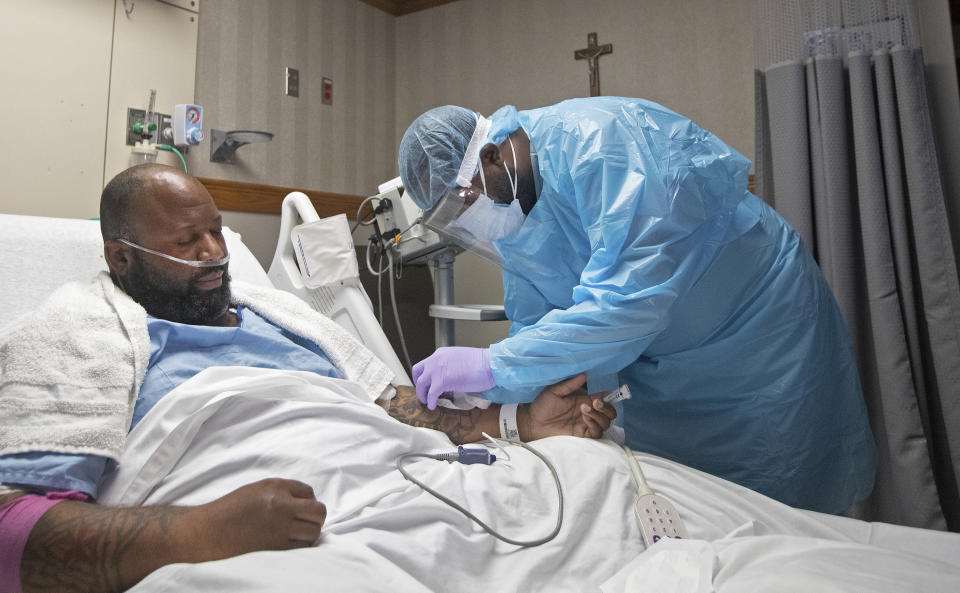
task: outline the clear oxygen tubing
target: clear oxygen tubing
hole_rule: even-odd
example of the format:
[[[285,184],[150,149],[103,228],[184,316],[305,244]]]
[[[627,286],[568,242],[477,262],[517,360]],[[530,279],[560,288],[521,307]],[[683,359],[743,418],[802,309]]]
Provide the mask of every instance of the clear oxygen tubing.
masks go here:
[[[382,284],[382,275],[388,271],[390,275],[390,292],[398,334],[408,370],[412,368],[412,366],[401,325],[396,301],[393,268],[393,256],[390,249],[384,242],[388,238],[381,236],[379,250],[379,258],[376,271],[371,260],[371,253],[374,249],[375,244],[372,239],[368,244],[365,255],[365,261],[368,272],[377,277],[378,315],[379,324],[383,327]],[[365,204],[379,197],[371,196],[362,201],[357,210],[356,221],[351,230],[351,234],[360,226],[370,226],[375,220],[375,215],[367,220],[360,220],[360,214]],[[422,221],[422,217],[419,217],[404,229],[398,232],[395,239],[408,231]],[[386,269],[382,265],[383,255],[387,255],[388,263]]]
[[[355,216],[356,221],[351,230],[351,235],[360,225],[367,226],[372,225],[376,217],[375,213],[367,220],[361,220],[360,214],[364,206],[372,200],[377,199],[379,200],[378,196],[370,196],[363,200],[358,207],[356,217]]]
[[[382,267],[382,262],[385,249],[381,244],[377,250],[377,245],[372,236],[366,248],[365,261],[368,272],[377,278],[378,314],[378,321],[381,327],[383,326],[382,287],[382,278],[387,269]],[[371,253],[376,249],[378,253],[377,271],[373,270],[373,264],[371,261]]]
[[[169,151],[173,152],[179,157],[183,167],[185,173],[188,173],[188,169],[183,155],[180,150],[175,147],[171,145],[163,144],[155,144],[154,146],[158,149]]]
[[[367,248],[366,257],[365,255],[366,266],[369,272],[370,273],[375,276],[379,276],[388,270],[380,266],[378,261],[378,269],[374,271],[372,263],[370,259],[370,254],[376,244],[371,240]],[[380,257],[382,261],[382,259],[382,248]]]
[[[202,268],[217,267],[225,265],[230,261],[230,256],[229,252],[222,258],[215,260],[186,260],[147,248],[122,238],[118,238],[117,241],[139,250],[158,256],[162,257],[175,262],[193,267]]]
[[[370,258],[371,250],[372,252],[375,243],[371,240],[368,244],[365,253],[365,261],[367,269],[370,273],[378,278],[377,284],[378,300],[378,321],[381,326],[383,325],[382,312],[381,282],[382,267],[379,271],[374,271]],[[378,199],[378,196],[371,196],[364,199],[358,207],[355,218],[356,220],[354,224],[351,228],[351,236],[361,225],[366,226],[372,225],[375,220],[376,216],[375,212],[368,220],[361,220],[360,214],[364,206],[373,200]]]
[[[388,267],[390,284],[390,293],[397,331],[408,370],[412,369],[412,366],[401,325],[396,298],[395,286],[393,269],[394,265],[393,260],[393,253],[387,248]]]
[[[520,441],[505,440],[507,442],[519,445],[534,454],[549,468],[557,488],[558,504],[557,522],[553,530],[546,536],[533,540],[525,541],[506,537],[495,530],[462,506],[427,486],[409,474],[402,465],[406,459],[419,457],[440,460],[448,460],[441,454],[407,453],[399,456],[396,461],[396,466],[398,470],[404,477],[444,503],[458,511],[470,519],[490,535],[506,543],[526,548],[538,546],[553,540],[558,534],[562,526],[563,514],[563,496],[562,487],[556,469],[550,461],[533,447]]]
[[[383,275],[382,272],[377,274],[377,285],[378,307],[378,322],[382,329],[383,325],[383,310],[382,287],[382,279]],[[382,249],[379,254],[378,263],[378,268],[382,267],[383,253]]]
[[[376,244],[372,239],[368,244],[365,256],[366,267],[371,274],[377,277],[378,322],[383,326],[382,282],[383,273],[390,273],[390,293],[398,335],[406,362],[408,371],[412,366],[400,321],[395,291],[393,253],[383,242],[388,239],[381,237],[381,243],[379,247],[379,258],[376,271],[371,260],[371,254]],[[406,228],[399,232],[398,237],[420,223],[422,219],[418,218]],[[354,228],[361,224],[367,225],[372,224],[373,218],[369,221],[358,221]],[[381,263],[385,254],[389,262],[386,268]],[[363,202],[357,212],[362,208]],[[364,201],[375,198],[374,196]]]

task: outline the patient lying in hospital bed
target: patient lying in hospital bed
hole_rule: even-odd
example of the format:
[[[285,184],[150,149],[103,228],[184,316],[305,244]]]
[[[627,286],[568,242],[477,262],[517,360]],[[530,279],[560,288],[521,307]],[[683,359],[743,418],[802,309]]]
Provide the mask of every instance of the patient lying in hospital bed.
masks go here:
[[[100,221],[110,273],[101,272],[92,282],[63,285],[32,312],[7,325],[0,339],[2,434],[0,444],[0,481],[16,488],[4,495],[10,503],[2,508],[4,548],[17,551],[17,538],[27,541],[22,562],[26,590],[115,590],[133,585],[150,570],[171,562],[213,560],[255,550],[282,549],[315,543],[327,512],[307,484],[287,479],[246,483],[212,502],[185,510],[153,505],[143,512],[68,502],[49,509],[50,499],[23,491],[80,490],[77,494],[100,495],[96,482],[109,472],[106,460],[119,460],[129,427],[136,427],[173,390],[194,383],[195,375],[211,367],[225,367],[228,375],[246,367],[288,370],[347,383],[363,403],[386,402],[396,390],[391,415],[400,420],[441,430],[457,442],[479,439],[481,429],[492,431],[497,425],[496,409],[428,411],[417,405],[412,390],[394,384],[394,373],[343,329],[287,293],[228,281],[228,256],[219,213],[201,183],[168,167],[145,165],[122,172],[103,191]],[[527,438],[563,434],[600,437],[613,415],[613,408],[596,398],[547,392],[523,411],[521,434]],[[3,568],[5,579],[16,573],[17,564]],[[20,589],[17,582],[4,582],[0,590]]]
[[[322,589],[360,591],[475,591],[482,588],[521,591],[621,591],[671,590],[690,591],[800,590],[891,591],[911,590],[954,591],[960,587],[960,536],[863,522],[791,509],[746,489],[656,457],[636,454],[652,488],[673,500],[685,521],[690,540],[664,540],[646,552],[632,511],[637,490],[622,450],[610,442],[554,437],[538,441],[537,448],[555,463],[563,489],[564,521],[557,537],[543,546],[521,549],[495,540],[463,516],[400,476],[394,461],[405,452],[450,451],[454,443],[442,432],[414,428],[391,420],[359,384],[299,371],[213,368],[196,375],[163,397],[128,436],[117,465],[98,486],[101,505],[196,505],[208,503],[259,479],[280,475],[310,485],[328,510],[317,546],[280,552],[265,551],[213,562],[168,565],[148,575],[133,591],[285,591]],[[408,471],[511,537],[530,540],[551,532],[558,503],[551,475],[529,451],[512,446],[491,466],[468,466],[427,460],[408,463]],[[20,225],[23,217],[0,217],[0,228]],[[234,249],[231,270],[239,277],[240,266],[234,269],[242,251]],[[34,267],[45,272],[60,265],[41,261]],[[253,276],[266,280],[253,262]]]

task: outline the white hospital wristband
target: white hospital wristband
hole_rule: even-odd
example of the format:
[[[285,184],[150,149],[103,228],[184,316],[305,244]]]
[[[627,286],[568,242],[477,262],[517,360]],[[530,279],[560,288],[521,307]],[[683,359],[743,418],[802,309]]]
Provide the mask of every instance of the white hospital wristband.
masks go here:
[[[499,416],[500,430],[501,438],[509,440],[520,440],[517,419],[516,420],[518,404],[503,404],[500,409]]]

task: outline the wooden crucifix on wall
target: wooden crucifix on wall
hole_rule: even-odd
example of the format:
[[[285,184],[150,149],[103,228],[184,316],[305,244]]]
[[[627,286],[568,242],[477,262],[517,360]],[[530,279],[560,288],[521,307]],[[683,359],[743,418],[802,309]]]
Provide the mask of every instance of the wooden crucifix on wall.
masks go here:
[[[588,34],[588,45],[586,49],[575,50],[575,60],[587,60],[589,72],[590,92],[590,96],[600,96],[599,66],[598,61],[600,56],[612,53],[613,49],[611,44],[598,45],[597,40],[597,33],[593,32]]]

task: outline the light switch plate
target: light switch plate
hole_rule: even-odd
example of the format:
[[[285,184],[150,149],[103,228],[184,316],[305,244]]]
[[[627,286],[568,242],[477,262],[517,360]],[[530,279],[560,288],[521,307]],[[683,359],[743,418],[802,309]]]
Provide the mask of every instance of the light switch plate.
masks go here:
[[[298,69],[286,67],[285,70],[286,88],[285,92],[287,96],[299,97],[299,73]]]

